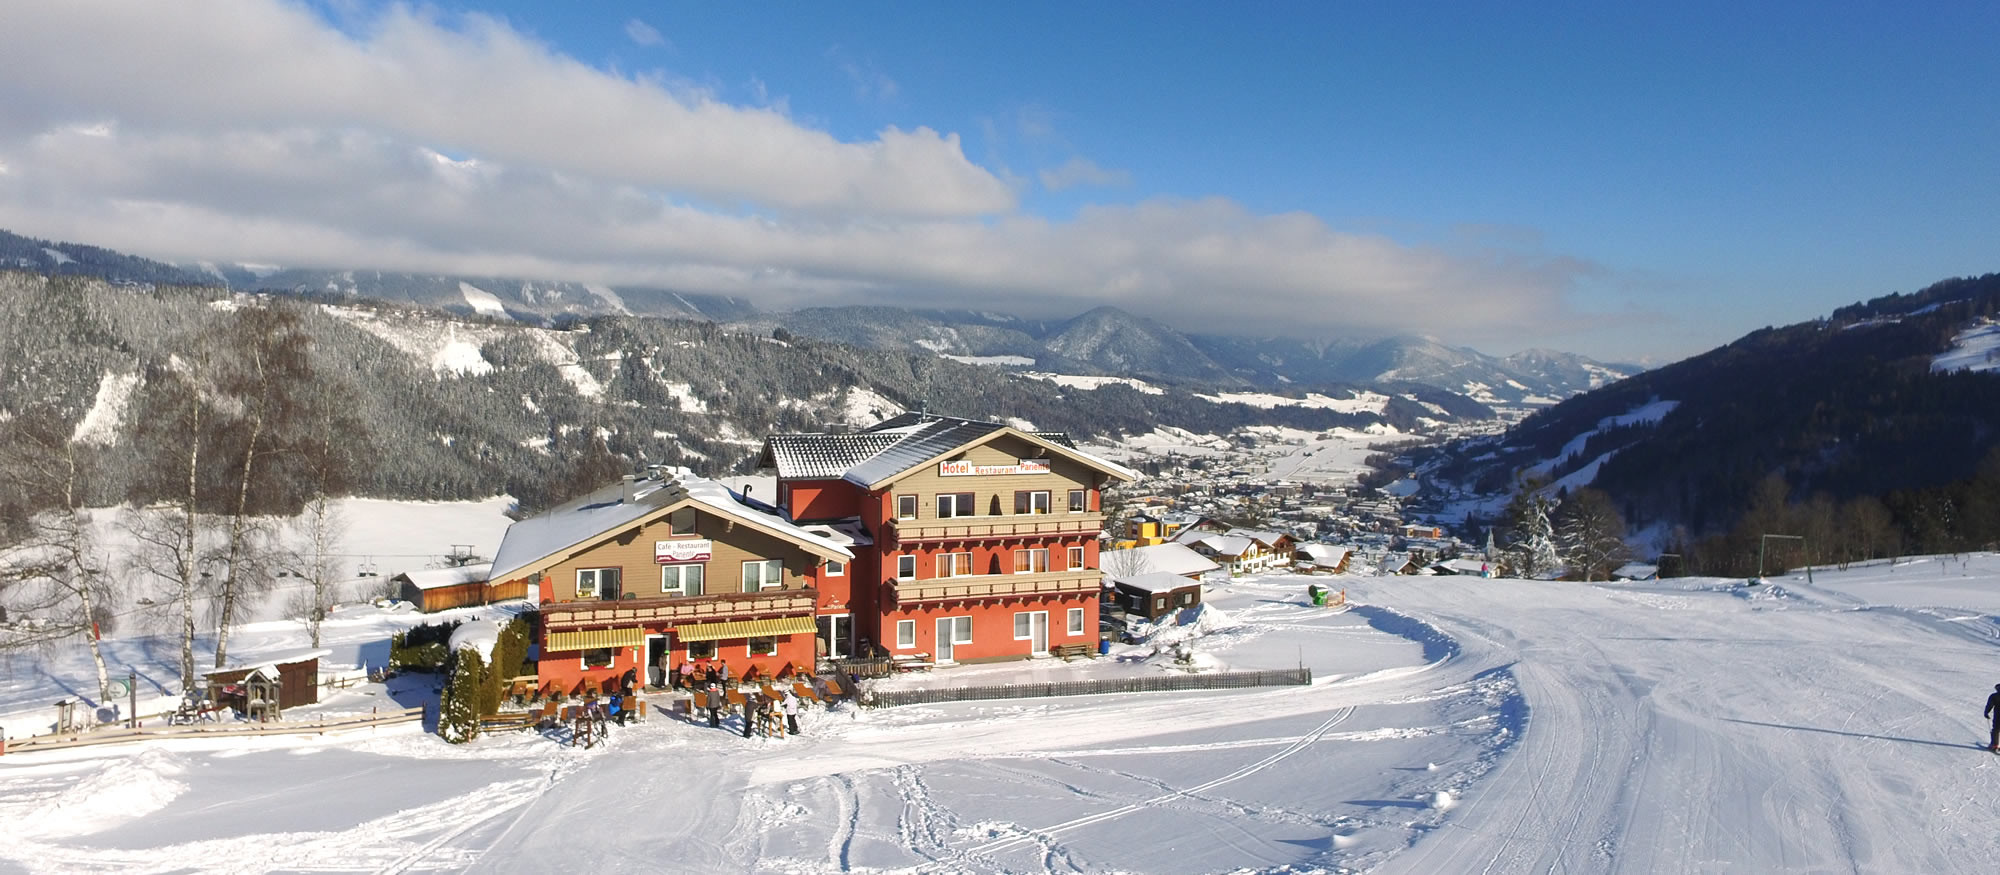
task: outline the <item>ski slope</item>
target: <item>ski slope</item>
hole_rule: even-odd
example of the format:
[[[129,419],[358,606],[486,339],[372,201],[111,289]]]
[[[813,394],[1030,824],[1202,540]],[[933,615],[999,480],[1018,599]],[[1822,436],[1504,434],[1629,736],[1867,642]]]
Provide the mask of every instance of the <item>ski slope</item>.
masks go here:
[[[1595,585],[1464,578],[1315,578],[1345,588],[1355,606],[1343,612],[1307,606],[1304,578],[1278,575],[1215,584],[1208,601],[1233,622],[1204,624],[1201,661],[1225,668],[1313,667],[1315,684],[1234,692],[1117,695],[809,712],[801,737],[757,741],[664,717],[613,732],[608,744],[586,752],[526,734],[452,747],[409,727],[343,737],[147,744],[0,757],[0,816],[15,827],[0,849],[0,871],[558,871],[1695,872],[1973,872],[2000,858],[1990,810],[2000,759],[1985,752],[1980,705],[2000,675],[2000,556],[1977,554],[1828,570],[1752,588],[1712,578]],[[917,684],[1059,676],[1066,667],[1045,661],[938,671]],[[1144,647],[1121,647],[1112,659],[1071,667],[1091,674],[1165,671]]]

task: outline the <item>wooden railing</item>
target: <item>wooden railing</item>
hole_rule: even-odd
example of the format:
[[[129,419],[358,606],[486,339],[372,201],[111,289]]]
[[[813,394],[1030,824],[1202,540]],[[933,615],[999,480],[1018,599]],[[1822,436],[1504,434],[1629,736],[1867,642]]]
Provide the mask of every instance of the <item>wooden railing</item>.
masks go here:
[[[724,593],[696,596],[635,598],[615,601],[584,601],[544,604],[541,608],[545,629],[564,630],[598,626],[743,620],[782,616],[810,615],[815,611],[816,592],[807,589],[746,593]]]
[[[1015,514],[986,516],[971,516],[942,519],[892,520],[889,524],[891,536],[898,544],[909,543],[994,538],[1056,537],[1074,535],[1095,535],[1102,530],[1106,516],[1099,512],[1083,513]]]
[[[931,601],[1053,595],[1087,593],[1095,595],[1101,589],[1101,573],[1096,570],[1070,570],[1066,571],[1025,574],[973,575],[927,580],[900,580],[892,582],[897,602],[904,604]]]

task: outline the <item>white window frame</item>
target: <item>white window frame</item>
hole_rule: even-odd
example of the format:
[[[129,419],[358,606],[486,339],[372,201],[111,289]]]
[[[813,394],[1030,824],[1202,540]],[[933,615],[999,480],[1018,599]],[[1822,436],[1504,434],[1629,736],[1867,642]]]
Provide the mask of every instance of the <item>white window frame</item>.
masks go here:
[[[662,576],[661,590],[663,594],[674,594],[682,596],[706,594],[705,563],[669,563],[661,566]],[[686,573],[687,569],[693,569],[701,579],[699,593],[689,593],[686,586],[687,582]],[[667,583],[669,574],[673,574],[677,581],[676,585],[671,586]]]
[[[586,670],[590,669],[615,668],[617,660],[619,648],[589,648],[579,652],[579,667]],[[605,663],[593,666],[589,660],[588,654],[596,651],[603,651],[611,654]]]
[[[916,557],[912,553],[896,556],[897,566],[897,580],[911,580],[916,578]]]
[[[608,567],[577,569],[576,597],[580,599],[587,598],[601,598],[604,591],[602,584],[602,572],[610,571],[618,575],[622,583],[622,569],[618,567]],[[589,592],[584,591],[584,579],[587,574],[591,582]]]
[[[743,562],[742,582],[743,592],[759,592],[780,589],[784,587],[782,559],[761,559],[759,560],[747,560]],[[759,569],[756,589],[751,588],[751,570],[754,566]],[[764,575],[774,567],[776,571],[775,581],[768,580]]]
[[[1085,513],[1088,508],[1088,489],[1071,489],[1069,493],[1070,506],[1068,509],[1070,513]]]
[[[897,620],[896,627],[896,648],[900,650],[911,650],[916,648],[916,621],[912,619]]]
[[[1048,490],[1021,490],[1016,493],[1016,502],[1015,513],[1031,515],[1045,515],[1052,512],[1052,492]],[[1027,496],[1027,509],[1022,511],[1020,500],[1021,495]]]
[[[1073,637],[1085,635],[1085,612],[1083,608],[1068,608],[1066,619],[1068,634]]]
[[[952,622],[952,638],[951,642],[954,646],[965,645],[973,643],[972,632],[972,619],[970,615],[943,618]],[[963,634],[960,638],[961,629]]]
[[[1067,553],[1069,570],[1083,570],[1086,566],[1086,552],[1085,547],[1078,545],[1069,547]]]
[[[1013,634],[1013,640],[1020,641],[1032,639],[1033,626],[1032,615],[1036,612],[1028,611],[1013,613],[1013,620],[1014,629]]]
[[[1023,574],[1046,573],[1049,571],[1050,551],[1046,548],[1025,548],[1014,550],[1014,574]],[[1024,560],[1028,568],[1023,569]]]
[[[939,580],[973,575],[972,553],[968,551],[963,552],[941,553],[935,555],[935,578]]]
[[[845,568],[846,564],[845,560],[830,559],[826,561],[825,570],[825,576],[832,577],[838,577],[845,576]]]
[[[969,517],[977,515],[977,493],[966,493],[940,493],[936,495],[936,519],[945,519]],[[951,509],[947,513],[947,504]]]
[[[746,639],[746,657],[776,657],[778,645],[776,636],[759,636]],[[766,641],[770,645],[766,651],[761,652],[756,649],[757,641]]]
[[[917,520],[920,506],[920,496],[915,494],[896,495],[896,518],[902,520]],[[908,513],[904,513],[904,507],[907,502]]]

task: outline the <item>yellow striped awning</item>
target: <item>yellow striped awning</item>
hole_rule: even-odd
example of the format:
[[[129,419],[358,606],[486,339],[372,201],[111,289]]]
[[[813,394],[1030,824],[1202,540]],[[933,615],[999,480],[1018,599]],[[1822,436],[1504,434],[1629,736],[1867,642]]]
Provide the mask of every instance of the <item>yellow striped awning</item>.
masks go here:
[[[589,649],[628,647],[644,645],[644,629],[640,627],[548,632],[545,649],[549,651],[577,651]]]
[[[743,621],[739,621],[692,625],[675,627],[674,634],[681,641],[705,641],[785,635],[816,632],[815,618],[808,616]]]

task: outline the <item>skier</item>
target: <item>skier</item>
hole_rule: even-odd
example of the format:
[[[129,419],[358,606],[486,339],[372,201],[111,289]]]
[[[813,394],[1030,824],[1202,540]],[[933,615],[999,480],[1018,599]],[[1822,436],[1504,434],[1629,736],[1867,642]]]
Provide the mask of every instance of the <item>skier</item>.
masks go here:
[[[1994,693],[1990,694],[1987,700],[1985,708],[1985,715],[1992,720],[1988,751],[2000,754],[2000,684],[1996,684]]]

